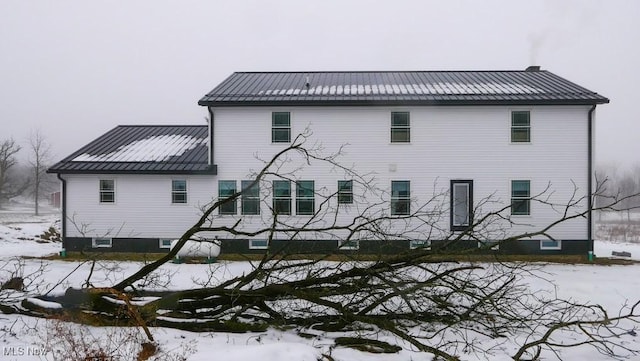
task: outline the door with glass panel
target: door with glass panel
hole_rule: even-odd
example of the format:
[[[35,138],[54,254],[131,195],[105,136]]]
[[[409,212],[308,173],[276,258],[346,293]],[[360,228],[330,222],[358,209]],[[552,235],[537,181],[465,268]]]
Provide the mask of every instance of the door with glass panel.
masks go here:
[[[467,230],[473,221],[473,180],[451,180],[450,199],[450,225],[452,231],[462,231]]]

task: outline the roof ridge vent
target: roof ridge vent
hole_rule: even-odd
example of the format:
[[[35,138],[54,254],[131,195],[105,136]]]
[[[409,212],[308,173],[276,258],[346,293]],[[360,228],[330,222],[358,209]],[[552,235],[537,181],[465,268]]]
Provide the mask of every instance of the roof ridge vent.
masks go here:
[[[542,69],[541,68],[540,66],[530,65],[532,66],[528,66],[525,71],[530,72],[538,72]]]

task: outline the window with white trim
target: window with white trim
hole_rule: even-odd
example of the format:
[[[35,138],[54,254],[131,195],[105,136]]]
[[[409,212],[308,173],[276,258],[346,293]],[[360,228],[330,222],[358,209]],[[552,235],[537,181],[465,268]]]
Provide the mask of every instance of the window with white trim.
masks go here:
[[[338,246],[339,250],[358,250],[359,248],[359,240],[346,240],[344,241],[338,240]]]
[[[495,250],[495,251],[499,250],[499,242],[485,241],[478,241],[478,243],[477,244],[479,249],[486,249]]]
[[[313,215],[315,211],[315,202],[314,185],[314,181],[310,180],[301,180],[296,182],[296,215]]]
[[[339,204],[353,204],[353,180],[338,180],[338,191],[337,195]]]
[[[170,249],[173,239],[159,239],[159,248],[162,249]]]
[[[101,179],[99,182],[99,195],[100,203],[115,203],[115,181],[112,179]]]
[[[230,197],[236,193],[236,180],[218,180],[218,200],[221,201],[226,199]],[[219,208],[219,215],[232,215],[236,214],[236,199],[220,204]]]
[[[391,112],[391,143],[410,143],[410,112]]]
[[[540,241],[540,249],[543,250],[559,250],[562,248],[561,245],[561,240],[544,239]]]
[[[530,215],[530,205],[531,201],[530,194],[530,180],[511,180],[511,215]]]
[[[260,190],[259,183],[255,182],[251,180],[242,180],[241,183],[242,190],[241,203],[241,215],[256,215],[260,214]]]
[[[391,215],[410,215],[410,181],[391,181]]]
[[[92,238],[92,247],[95,248],[111,248],[112,246],[112,238],[98,237],[94,237],[96,238]]]
[[[291,140],[291,133],[290,112],[272,112],[272,143],[289,143]]]
[[[263,249],[268,249],[268,240],[266,239],[250,239],[249,242],[249,249],[255,250],[258,249],[262,250]]]
[[[174,204],[187,203],[187,180],[172,180],[172,189],[171,196],[173,205]]]
[[[273,180],[273,211],[278,215],[291,215],[291,182],[288,180]]]
[[[430,250],[431,248],[431,241],[429,240],[410,240],[410,249],[423,249]]]
[[[531,135],[530,112],[528,111],[511,111],[511,143],[531,143]]]

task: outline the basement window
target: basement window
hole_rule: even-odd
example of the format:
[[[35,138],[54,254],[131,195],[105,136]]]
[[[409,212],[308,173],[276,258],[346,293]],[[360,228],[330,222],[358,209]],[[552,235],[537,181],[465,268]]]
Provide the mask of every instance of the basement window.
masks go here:
[[[97,238],[92,238],[92,247],[95,248],[111,248],[112,246],[112,238],[107,238],[95,237]]]
[[[268,249],[268,240],[266,239],[250,239],[249,242],[249,249],[254,250],[263,250]]]
[[[477,245],[479,249],[488,249],[496,251],[499,250],[499,242],[485,241],[478,241]]]
[[[431,248],[431,241],[429,240],[411,240],[410,243],[410,249],[421,249],[430,250]]]
[[[159,248],[162,249],[169,249],[171,248],[171,244],[173,240],[174,239],[159,239]]]
[[[549,239],[545,240],[541,240],[540,243],[540,249],[543,250],[561,250],[562,248],[561,241],[559,240],[554,240]]]
[[[339,250],[359,250],[359,240],[350,240],[342,241],[338,240],[338,246]]]

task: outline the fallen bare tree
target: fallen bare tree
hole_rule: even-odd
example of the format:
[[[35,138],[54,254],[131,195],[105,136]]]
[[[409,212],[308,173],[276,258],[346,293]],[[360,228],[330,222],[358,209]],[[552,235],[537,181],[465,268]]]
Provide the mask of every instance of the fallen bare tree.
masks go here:
[[[64,317],[68,320],[87,323],[140,326],[153,342],[149,326],[170,327],[195,331],[220,331],[235,332],[262,331],[270,327],[296,328],[301,334],[318,331],[337,335],[393,335],[403,347],[431,353],[441,359],[456,360],[462,352],[492,352],[483,341],[489,339],[507,339],[519,334],[530,335],[513,354],[515,360],[537,359],[544,350],[553,353],[566,346],[590,345],[606,355],[638,354],[639,350],[624,343],[624,337],[632,337],[640,317],[637,302],[612,318],[601,306],[566,301],[537,294],[527,288],[524,279],[533,273],[528,264],[503,262],[495,255],[491,262],[478,262],[465,256],[521,239],[552,238],[554,227],[587,216],[586,200],[575,187],[573,196],[559,204],[552,196],[551,185],[529,199],[556,210],[558,218],[542,227],[514,234],[508,230],[521,224],[510,215],[511,203],[506,204],[491,194],[477,202],[468,227],[455,233],[441,226],[443,217],[448,217],[448,192],[435,186],[431,198],[419,204],[406,205],[411,211],[398,215],[386,212],[389,194],[376,185],[375,175],[359,173],[355,168],[338,163],[340,152],[324,157],[319,147],[306,148],[307,135],[301,135],[288,147],[277,154],[252,176],[253,182],[242,190],[205,207],[199,220],[181,236],[176,246],[165,256],[109,287],[101,288],[69,289],[64,297],[49,297],[45,300],[62,303],[63,309],[48,308],[33,299],[27,299],[13,309],[33,315]],[[158,271],[162,265],[172,260],[182,246],[201,234],[232,237],[262,237],[271,242],[274,238],[301,239],[338,239],[343,247],[359,242],[378,240],[414,242],[415,249],[386,256],[378,255],[363,261],[347,253],[315,255],[290,254],[285,250],[267,250],[262,259],[253,263],[251,272],[226,280],[212,279],[198,288],[175,291],[151,290],[140,287],[140,281]],[[297,181],[298,168],[317,164],[327,165],[359,185],[360,193],[354,194],[356,215],[346,217],[336,202],[337,192],[317,191],[318,203],[313,214],[303,220],[282,216],[275,204],[264,204],[270,211],[259,224],[249,224],[240,216],[230,224],[221,224],[216,211],[225,205],[240,199],[246,189],[275,180]],[[577,340],[571,344],[560,344],[555,337],[562,332],[572,332]],[[612,196],[605,208],[612,208],[624,198]],[[480,247],[460,248],[464,242],[480,242]],[[291,167],[296,159],[301,166]],[[453,253],[455,258],[442,258]],[[437,245],[428,241],[438,239]]]

